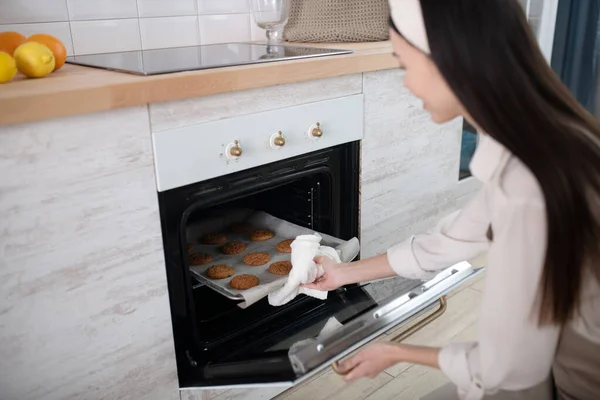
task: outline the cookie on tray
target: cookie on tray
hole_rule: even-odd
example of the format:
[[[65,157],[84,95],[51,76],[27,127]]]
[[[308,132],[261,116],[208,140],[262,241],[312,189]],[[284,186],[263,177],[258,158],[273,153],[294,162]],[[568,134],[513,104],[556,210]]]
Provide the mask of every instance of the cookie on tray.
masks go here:
[[[245,274],[243,275],[239,275],[234,277],[229,283],[231,288],[239,290],[246,290],[259,285],[260,281],[258,277],[253,275]]]
[[[250,232],[250,239],[253,241],[265,241],[270,239],[274,237],[274,232],[270,230],[266,229],[256,229]]]
[[[224,243],[227,239],[226,235],[221,233],[208,233],[210,234],[206,234],[201,237],[201,243],[208,245],[216,245]]]
[[[219,280],[220,279],[224,279],[234,275],[235,271],[231,266],[223,264],[217,264],[219,265],[214,265],[209,268],[206,272],[207,276],[211,279]]]
[[[291,261],[280,261],[272,263],[269,267],[269,272],[278,275],[288,275],[292,269],[292,265]]]
[[[187,245],[188,254],[192,254],[193,252],[193,246],[190,244]]]
[[[191,253],[193,254],[189,254],[188,258],[189,260],[189,264],[193,266],[199,266],[204,265],[210,263],[213,259],[212,255],[205,253]]]
[[[249,223],[237,222],[239,223],[234,223],[229,226],[229,230],[230,232],[239,234],[242,233],[246,233],[250,232],[253,228],[252,225],[248,224]]]
[[[254,253],[249,253],[244,256],[243,261],[246,264],[250,266],[260,266],[265,264],[269,262],[270,261],[270,257],[268,253],[264,252],[252,252]]]
[[[220,249],[223,254],[230,255],[239,254],[245,251],[246,250],[246,246],[247,245],[242,242],[229,242],[225,244],[220,248]]]
[[[278,252],[283,253],[291,253],[291,243],[295,240],[293,239],[286,239],[288,240],[281,241],[281,242],[277,244],[276,249]]]

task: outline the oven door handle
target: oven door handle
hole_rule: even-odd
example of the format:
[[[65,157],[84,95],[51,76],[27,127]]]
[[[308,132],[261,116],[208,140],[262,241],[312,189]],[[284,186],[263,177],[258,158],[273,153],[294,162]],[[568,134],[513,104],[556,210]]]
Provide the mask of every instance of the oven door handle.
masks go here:
[[[396,339],[403,340],[424,326],[440,316],[446,309],[445,295],[454,288],[480,273],[482,269],[476,270],[467,262],[462,262],[444,270],[412,292],[398,296],[391,296],[382,302],[381,306],[362,315],[349,322],[342,327],[303,346],[299,346],[289,353],[290,362],[300,382],[356,350],[382,334],[403,323],[440,302],[440,306],[434,317],[426,319],[425,323],[420,323],[410,328]]]
[[[447,309],[447,301],[446,296],[442,296],[439,300],[439,306],[435,311],[395,336],[388,342],[396,343],[400,343],[437,319],[443,315]],[[334,361],[331,365],[333,371],[337,374],[342,376],[346,375],[353,370],[342,371],[339,368],[339,361]]]

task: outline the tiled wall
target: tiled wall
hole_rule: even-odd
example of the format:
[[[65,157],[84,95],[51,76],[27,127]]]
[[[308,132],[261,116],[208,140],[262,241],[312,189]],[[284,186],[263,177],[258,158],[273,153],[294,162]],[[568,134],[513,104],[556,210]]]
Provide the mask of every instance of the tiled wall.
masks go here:
[[[49,33],[61,39],[67,47],[69,54],[84,54],[182,46],[242,41],[264,40],[264,31],[255,25],[250,15],[247,0],[0,0],[0,31],[12,30],[27,35],[35,33]]]
[[[255,25],[249,12],[247,0],[0,0],[0,31],[13,30],[26,35],[34,33],[48,33],[56,36],[64,42],[69,54],[83,54],[206,44],[241,41],[249,41],[264,40],[264,31]],[[525,8],[529,2],[529,18],[534,30],[538,30],[544,0],[520,0]]]

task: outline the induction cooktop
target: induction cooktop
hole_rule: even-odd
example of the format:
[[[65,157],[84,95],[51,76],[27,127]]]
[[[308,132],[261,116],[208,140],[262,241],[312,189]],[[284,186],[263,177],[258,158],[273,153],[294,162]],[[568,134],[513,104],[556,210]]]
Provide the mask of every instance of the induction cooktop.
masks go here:
[[[132,51],[70,56],[66,58],[68,63],[124,72],[139,75],[154,75],[186,71],[280,61],[333,55],[350,54],[353,50],[345,50],[307,47],[284,44],[272,45],[248,43],[230,43],[226,44],[219,44],[172,48]]]

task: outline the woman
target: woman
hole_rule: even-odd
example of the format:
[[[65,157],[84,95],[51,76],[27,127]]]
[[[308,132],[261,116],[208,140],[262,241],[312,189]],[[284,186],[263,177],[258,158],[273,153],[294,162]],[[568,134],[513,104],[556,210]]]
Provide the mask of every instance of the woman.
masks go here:
[[[480,131],[480,143],[471,165],[474,176],[483,182],[483,189],[466,208],[442,221],[432,233],[417,236],[390,249],[386,254],[349,264],[334,264],[326,259],[316,260],[324,265],[326,275],[308,287],[328,291],[345,284],[399,275],[410,278],[425,278],[455,262],[470,259],[483,252],[489,253],[477,342],[447,345],[442,349],[385,343],[374,344],[340,364],[348,380],[375,376],[397,362],[410,362],[441,369],[453,383],[427,397],[431,399],[552,399],[555,391],[560,399],[600,399],[600,125],[574,99],[546,63],[529,28],[523,12],[516,0],[390,0],[392,49],[405,72],[404,85],[421,100],[435,122],[444,123],[461,115]]]

